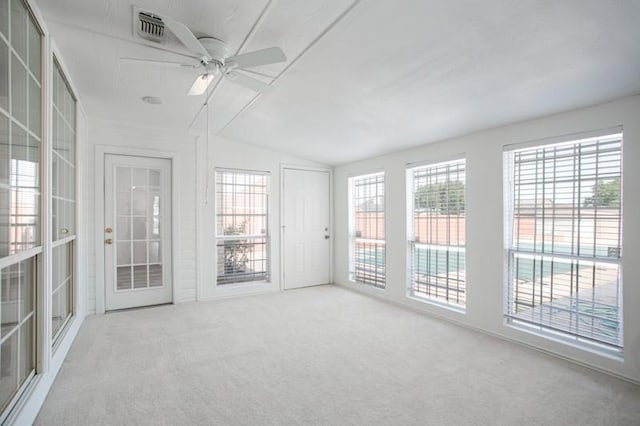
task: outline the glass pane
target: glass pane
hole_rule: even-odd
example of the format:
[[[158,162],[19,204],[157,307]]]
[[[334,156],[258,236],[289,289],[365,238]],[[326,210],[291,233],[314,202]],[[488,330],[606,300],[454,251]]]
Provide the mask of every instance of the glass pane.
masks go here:
[[[127,216],[131,214],[131,194],[128,192],[118,192],[116,196],[116,214],[119,216]]]
[[[59,277],[60,276],[59,282],[57,284],[59,285],[70,276],[70,270],[69,263],[70,261],[69,244],[67,244],[58,247],[57,250],[59,250],[60,256],[60,261],[59,265],[60,271]]]
[[[123,167],[116,167],[116,191],[129,191],[131,188],[131,169]]]
[[[158,170],[154,170],[150,169],[149,172],[149,186],[153,188],[154,189],[159,189],[160,185],[160,171]]]
[[[59,290],[52,293],[52,309],[51,313],[52,323],[52,335],[56,334],[62,325],[60,308],[59,297]]]
[[[1,300],[2,311],[0,327],[0,337],[4,337],[15,328],[18,322],[18,302],[19,294],[20,276],[19,264],[15,264],[3,268],[1,272]]]
[[[20,328],[20,371],[19,384],[23,383],[26,378],[31,374],[35,367],[34,340],[34,317],[31,317],[22,324]]]
[[[9,110],[8,105],[9,107],[9,50],[5,42],[0,40],[0,107],[4,108],[7,112]]]
[[[151,216],[151,220],[149,222],[149,239],[160,239],[160,193],[150,193],[149,196],[149,215]]]
[[[26,10],[21,0],[11,0],[11,42],[13,47],[18,54],[24,61],[26,64],[27,60],[27,36],[29,20]]]
[[[146,218],[136,217],[132,217],[132,224],[133,240],[142,240],[146,239],[146,222],[147,222]]]
[[[14,253],[37,246],[39,240],[38,226],[39,222],[39,165],[33,161],[29,161],[27,139],[26,133],[18,126],[14,124],[12,128],[12,139],[10,181],[13,188],[10,201],[10,242],[10,252]]]
[[[8,25],[8,20],[9,10],[8,6],[9,2],[8,0],[0,0],[0,32],[9,40]]]
[[[14,118],[26,126],[27,124],[27,72],[23,65],[18,61],[15,55],[12,55],[11,74],[11,98],[12,114]]]
[[[9,213],[9,208],[10,192],[8,189],[0,187],[0,257],[4,257],[10,254],[10,236]]]
[[[143,241],[134,241],[133,244],[133,264],[147,264],[147,243]]]
[[[41,80],[41,37],[40,33],[32,20],[30,20],[29,25],[28,33],[29,49],[29,68],[39,83]]]
[[[29,78],[29,128],[36,136],[40,136],[41,130],[41,93],[40,88],[37,84],[33,78]]]
[[[18,354],[18,333],[16,332],[9,337],[0,347],[0,370],[3,374],[0,374],[0,406],[4,406],[11,398],[17,389],[18,371],[18,362],[17,358]]]
[[[56,66],[54,69],[52,83],[51,81],[52,89],[52,102],[55,108],[54,109],[54,114],[57,114],[59,110],[59,103],[57,87],[59,78],[60,78],[58,70]]]
[[[128,240],[127,242],[121,242],[117,243],[117,265],[131,265],[131,244]]]
[[[130,289],[132,284],[131,281],[132,276],[131,271],[131,266],[124,266],[122,267],[117,267],[117,290],[123,290]]]
[[[141,169],[135,168],[137,169],[133,169],[132,176],[133,180],[132,180],[134,188],[135,187],[146,187],[147,185],[147,169]]]
[[[149,242],[149,263],[160,263],[162,262],[161,253],[161,242],[159,241],[153,241]]]
[[[53,156],[55,160],[57,157],[55,154],[61,155],[60,150],[61,149],[60,144],[58,133],[59,121],[57,112],[54,109],[52,120],[52,147],[54,154]]]
[[[66,202],[66,229],[68,230],[67,235],[67,236],[75,234],[75,203],[73,202]]]
[[[65,321],[69,314],[68,295],[68,286],[69,282],[68,281],[60,287],[59,292],[59,316],[61,324]]]
[[[39,195],[31,189],[27,189],[21,190],[15,190],[12,194],[12,212],[10,236],[10,252],[15,253],[32,248],[38,245],[39,241],[38,223],[39,201]]]
[[[52,199],[52,238],[54,241],[60,238],[59,232],[60,226],[63,220],[60,217],[60,211],[59,207],[62,202],[56,199]]]
[[[0,184],[9,184],[10,157],[9,142],[9,119],[1,113],[0,116]],[[0,215],[3,211],[3,206],[0,204]]]
[[[142,216],[146,215],[146,207],[147,201],[146,196],[146,192],[144,189],[136,187],[132,192],[132,214],[136,216]]]
[[[149,265],[149,286],[152,287],[157,287],[162,286],[162,265]]]
[[[143,288],[147,287],[147,266],[145,265],[143,266],[135,266],[133,267],[134,271],[134,288]]]
[[[34,268],[34,258],[30,258],[20,263],[20,291],[21,305],[20,309],[21,313],[21,319],[23,319],[33,312],[34,308],[34,287],[35,283]]]
[[[27,161],[35,165],[36,167],[35,173],[38,177],[39,175],[41,157],[40,141],[32,136],[28,135]],[[39,187],[39,181],[38,184]]]
[[[127,216],[123,217],[117,217],[116,236],[116,240],[120,241],[123,240],[131,240],[131,218]]]
[[[63,189],[64,197],[68,199],[74,198],[72,196],[72,191],[71,187],[73,183],[72,179],[73,171],[71,167],[68,163],[64,162],[64,187]]]

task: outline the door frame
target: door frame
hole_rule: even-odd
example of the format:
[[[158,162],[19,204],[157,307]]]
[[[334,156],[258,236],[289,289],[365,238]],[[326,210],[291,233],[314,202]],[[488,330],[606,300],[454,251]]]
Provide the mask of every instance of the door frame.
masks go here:
[[[329,283],[333,284],[334,278],[334,245],[335,237],[334,226],[333,191],[334,187],[333,180],[333,169],[325,167],[302,166],[285,163],[280,163],[280,209],[279,220],[280,224],[279,229],[280,248],[279,252],[280,262],[280,280],[279,287],[280,291],[284,291],[285,287],[285,255],[284,227],[285,211],[284,207],[285,189],[285,169],[293,170],[319,172],[327,172],[329,177],[329,234],[331,237],[331,242],[329,246]]]
[[[172,305],[177,299],[177,287],[174,279],[176,262],[176,241],[178,217],[177,183],[177,161],[179,154],[175,152],[144,149],[106,145],[95,145],[95,176],[94,183],[95,205],[95,227],[94,231],[96,256],[95,299],[96,314],[105,314],[105,256],[104,237],[105,215],[105,155],[117,155],[163,159],[170,160],[171,184],[170,188],[171,194],[171,225],[170,229],[171,249],[170,257],[171,265],[171,273],[169,277],[172,285]]]

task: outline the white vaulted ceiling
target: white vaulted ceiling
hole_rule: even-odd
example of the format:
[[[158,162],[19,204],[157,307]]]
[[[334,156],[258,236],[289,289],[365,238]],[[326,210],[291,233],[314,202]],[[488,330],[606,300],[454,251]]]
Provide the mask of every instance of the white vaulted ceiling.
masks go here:
[[[436,141],[503,124],[597,103],[640,92],[640,2],[636,0],[609,2],[598,0],[499,0],[489,1],[359,0],[163,1],[139,0],[134,5],[183,21],[195,34],[225,39],[233,53],[280,45],[290,59],[285,63],[258,68],[276,78],[274,91],[263,96],[227,82],[220,83],[210,101],[211,130],[227,139],[245,142],[331,164],[338,164],[424,143]],[[173,55],[133,43],[132,2],[124,0],[37,0],[80,94],[89,117],[132,122],[147,126],[187,129],[195,119],[192,131],[203,129],[204,114],[197,115],[205,98],[185,95],[198,70],[173,69],[119,61],[120,56],[175,60]],[[162,97],[163,105],[144,105],[139,98],[148,95]],[[181,49],[176,41],[170,47]]]

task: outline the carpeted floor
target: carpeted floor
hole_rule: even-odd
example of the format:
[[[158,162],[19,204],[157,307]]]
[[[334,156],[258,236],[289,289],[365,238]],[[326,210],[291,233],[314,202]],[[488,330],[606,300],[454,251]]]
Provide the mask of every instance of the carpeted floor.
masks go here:
[[[617,425],[640,424],[640,387],[486,335],[443,322],[330,285],[262,296],[149,308],[89,317],[84,324],[35,424],[52,425],[146,424],[343,425],[524,425]]]

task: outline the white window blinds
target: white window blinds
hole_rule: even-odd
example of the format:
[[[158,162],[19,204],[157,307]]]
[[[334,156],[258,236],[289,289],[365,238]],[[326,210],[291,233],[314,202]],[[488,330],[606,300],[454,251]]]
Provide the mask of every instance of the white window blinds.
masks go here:
[[[433,300],[452,305],[463,307],[466,299],[465,258],[465,159],[414,168],[408,171],[409,204],[412,208],[409,226],[410,290],[412,296]]]
[[[508,258],[508,270],[506,304],[506,315],[509,320],[526,323],[579,340],[585,340],[607,345],[618,349],[622,348],[622,298],[620,273],[622,212],[621,207],[621,187],[622,133],[608,136],[517,150],[505,153],[506,246]]]
[[[385,236],[385,177],[384,172],[349,178],[350,210],[350,280],[371,285],[381,288],[385,288],[385,272],[386,260],[385,247],[386,243]]]

